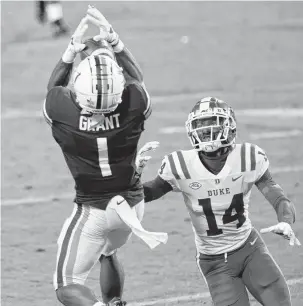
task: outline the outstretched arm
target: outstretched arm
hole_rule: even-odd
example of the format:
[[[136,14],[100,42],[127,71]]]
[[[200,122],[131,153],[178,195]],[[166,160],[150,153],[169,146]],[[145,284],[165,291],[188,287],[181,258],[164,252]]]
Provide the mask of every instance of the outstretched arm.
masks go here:
[[[145,203],[146,202],[150,202],[158,199],[165,195],[167,193],[173,190],[172,186],[167,182],[164,180],[159,176],[157,176],[154,180],[143,183]]]
[[[87,23],[89,18],[85,17],[81,21],[73,35],[69,44],[62,57],[57,64],[52,73],[49,81],[47,87],[48,91],[57,86],[67,86],[69,82],[73,67],[74,61],[78,53],[82,51],[85,47],[85,44],[82,43],[82,38],[88,27]]]
[[[284,193],[283,189],[274,181],[270,174],[269,170],[267,169],[260,179],[255,183],[257,187],[274,208],[276,212],[279,223],[275,225],[260,230],[261,233],[267,233],[272,232],[276,234],[281,235],[285,238],[290,240],[289,244],[292,246],[296,245],[300,246],[301,244],[297,238],[291,226],[295,221],[295,215],[296,215],[294,206]]]
[[[157,199],[161,197],[167,193],[173,190],[173,186],[163,179],[158,175],[154,180],[143,183],[145,202],[149,202]],[[141,177],[142,173],[148,162],[152,158],[145,153],[149,153],[155,150],[159,146],[159,142],[153,141],[145,144],[138,152],[136,159],[136,167],[137,177]]]
[[[88,6],[87,14],[89,21],[99,27],[100,33],[94,37],[95,40],[99,40],[103,39],[107,41],[112,47],[115,53],[118,64],[122,67],[127,77],[135,80],[141,83],[143,82],[143,74],[141,69],[139,65],[130,51],[125,47],[123,42],[120,39],[118,34],[114,31],[112,26],[98,9],[93,6]]]
[[[48,83],[47,88],[48,91],[52,89],[53,87],[60,86],[66,87],[68,85],[71,75],[73,68],[73,61],[72,63],[68,63],[64,62],[62,58],[61,58],[55,67],[52,73]]]
[[[124,46],[122,50],[123,51],[117,52],[115,53],[118,64],[122,67],[125,72],[126,72],[127,76],[141,83],[143,82],[143,73],[138,63],[132,54],[129,49],[128,49]]]
[[[283,190],[273,179],[268,169],[263,175],[255,184],[259,190],[274,208],[276,212],[277,216],[279,222],[285,222],[292,225],[295,221],[295,216],[296,214],[294,204],[288,199]]]

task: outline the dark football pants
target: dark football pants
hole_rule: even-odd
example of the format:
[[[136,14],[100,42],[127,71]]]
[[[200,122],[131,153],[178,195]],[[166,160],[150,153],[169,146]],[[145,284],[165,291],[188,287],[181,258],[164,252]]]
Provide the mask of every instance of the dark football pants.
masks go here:
[[[246,288],[262,306],[291,306],[290,293],[285,279],[281,271],[269,252],[263,240],[257,231],[253,229],[247,241],[238,249],[227,254],[227,258],[223,255],[208,255],[200,254],[198,258],[198,263],[206,279],[213,302],[215,306],[246,306],[250,305]]]

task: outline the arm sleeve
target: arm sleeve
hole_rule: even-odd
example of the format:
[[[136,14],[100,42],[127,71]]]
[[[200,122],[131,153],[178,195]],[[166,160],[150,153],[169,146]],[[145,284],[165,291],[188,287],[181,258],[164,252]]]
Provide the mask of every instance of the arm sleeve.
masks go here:
[[[254,183],[259,190],[274,208],[277,214],[278,222],[286,222],[290,224],[295,223],[295,214],[296,216],[295,208],[293,204],[287,197],[284,192],[282,188],[274,181],[268,169],[267,169],[260,179]]]
[[[65,114],[69,112],[69,103],[66,101],[70,101],[71,91],[71,90],[65,87],[60,86],[56,86],[49,91],[48,92],[44,101],[43,106],[43,114],[46,121],[48,123],[52,126],[53,121],[62,122],[63,118],[66,118]]]
[[[173,189],[171,185],[164,180],[159,176],[157,176],[154,180],[146,182],[143,184],[144,192],[145,202],[149,202],[158,199]]]
[[[144,85],[136,81],[132,81],[128,86],[130,90],[128,91],[131,93],[130,98],[132,102],[133,107],[136,111],[137,112],[139,111],[144,116],[145,120],[148,119],[152,112],[152,107],[150,97]]]
[[[49,91],[53,88],[57,86],[61,86],[65,87],[68,85],[71,75],[73,68],[73,63],[66,63],[62,61],[62,59],[61,58],[55,67],[51,75],[50,79],[48,83],[47,90]]]
[[[118,53],[115,53],[116,57],[118,63],[123,69],[129,77],[141,83],[143,82],[143,73],[139,65],[130,51],[125,47],[124,47],[122,51]]]
[[[43,103],[43,114],[45,119],[48,124],[52,125],[54,117],[54,108],[56,108],[56,103],[57,99],[56,98],[58,93],[58,89],[59,88],[55,87],[49,90]]]

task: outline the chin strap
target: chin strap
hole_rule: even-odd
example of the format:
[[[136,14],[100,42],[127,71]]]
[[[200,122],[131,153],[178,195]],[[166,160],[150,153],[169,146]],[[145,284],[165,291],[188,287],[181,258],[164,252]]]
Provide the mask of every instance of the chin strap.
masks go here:
[[[205,152],[199,151],[199,157],[203,165],[211,172],[216,174],[220,172],[226,161],[227,156],[229,155],[231,151],[231,147],[225,147],[213,152]],[[225,150],[223,149],[228,148],[228,150],[222,154],[218,155],[218,151],[222,151],[222,149]],[[210,153],[213,153],[211,157]],[[213,154],[216,153],[217,155]]]
[[[213,152],[209,152],[199,151],[199,156],[204,159],[215,160],[222,160],[226,158],[228,154],[232,151],[233,147],[231,146],[227,147],[220,148],[217,150]]]

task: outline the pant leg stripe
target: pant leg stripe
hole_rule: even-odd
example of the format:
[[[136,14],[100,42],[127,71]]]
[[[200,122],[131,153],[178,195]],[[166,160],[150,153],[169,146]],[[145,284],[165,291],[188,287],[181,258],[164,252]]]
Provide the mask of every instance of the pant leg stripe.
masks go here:
[[[204,275],[200,265],[200,261],[199,257],[200,255],[197,251],[196,262],[196,263],[200,273],[202,276],[209,291],[209,288],[208,283],[205,276],[206,275]]]
[[[75,265],[79,248],[79,245],[81,237],[82,232],[81,230],[76,232],[72,238],[70,248],[67,253],[65,268],[64,270],[65,272],[64,274],[72,277],[74,274],[73,270],[74,270]],[[90,210],[89,206],[83,206],[83,211],[81,220],[79,219],[81,223],[81,228],[82,228],[88,219]],[[79,226],[76,227],[79,228]]]
[[[57,269],[57,284],[63,284],[63,268],[67,253],[69,244],[71,239],[72,233],[78,221],[81,216],[83,209],[82,205],[78,205],[76,213],[71,222],[68,228],[62,243],[62,246],[61,251],[59,257]]]

